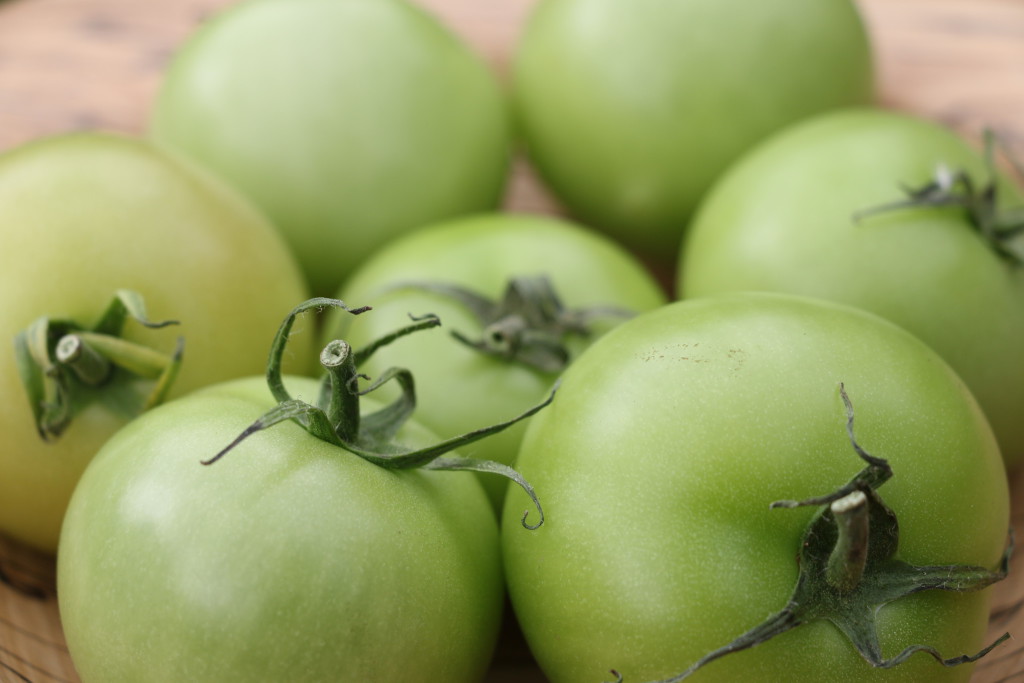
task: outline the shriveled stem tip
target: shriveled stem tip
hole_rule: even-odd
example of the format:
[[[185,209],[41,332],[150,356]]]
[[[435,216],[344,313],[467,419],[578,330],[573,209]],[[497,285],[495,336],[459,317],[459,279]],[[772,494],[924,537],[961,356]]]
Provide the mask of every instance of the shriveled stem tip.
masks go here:
[[[340,339],[329,342],[322,350],[320,356],[320,363],[326,368],[338,367],[342,365],[351,357],[352,349],[350,345],[345,341]]]

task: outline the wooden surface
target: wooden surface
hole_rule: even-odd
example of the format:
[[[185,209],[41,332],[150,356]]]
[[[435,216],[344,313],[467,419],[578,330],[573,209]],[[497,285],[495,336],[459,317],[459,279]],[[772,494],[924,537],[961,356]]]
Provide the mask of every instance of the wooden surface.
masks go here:
[[[79,129],[99,129],[141,133],[162,72],[175,47],[197,23],[226,3],[221,0],[0,0],[0,151],[47,134]],[[976,140],[984,126],[992,126],[1024,160],[1024,0],[861,0],[861,5],[871,31],[878,63],[879,99],[884,105],[937,119]],[[54,592],[53,562],[0,538],[0,682],[77,682],[62,639]],[[460,33],[504,78],[516,36],[534,0],[418,0]],[[991,632],[993,637],[1007,630],[1018,635],[977,665],[974,682],[1024,681],[1024,553],[1019,553],[1010,580],[996,587]],[[488,681],[494,683],[543,681],[510,622]],[[519,164],[506,203],[516,209],[544,211],[558,210],[523,164]],[[1013,519],[1018,538],[1024,538],[1024,472],[1012,476],[1015,493]]]

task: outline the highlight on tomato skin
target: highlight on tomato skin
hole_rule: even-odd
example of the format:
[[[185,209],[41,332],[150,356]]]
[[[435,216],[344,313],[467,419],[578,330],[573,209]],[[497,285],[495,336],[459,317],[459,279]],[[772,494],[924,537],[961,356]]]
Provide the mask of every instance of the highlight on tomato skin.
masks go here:
[[[841,386],[856,409],[856,444],[870,455],[887,460],[893,475],[876,491],[899,522],[898,560],[915,566],[970,565],[997,575],[1007,544],[1009,497],[1006,471],[990,425],[964,384],[938,355],[909,333],[868,312],[820,300],[770,293],[734,293],[677,302],[628,320],[591,345],[564,373],[557,400],[529,424],[516,466],[544,497],[547,524],[531,536],[502,536],[503,557],[512,605],[531,650],[547,678],[557,683],[614,679],[607,672],[615,668],[627,682],[668,681],[786,607],[798,579],[800,546],[816,508],[771,509],[773,501],[814,499],[842,489],[865,467],[851,444]],[[920,653],[889,669],[872,667],[834,624],[816,619],[748,649],[709,661],[686,680],[803,681],[968,681],[971,664],[947,667]],[[886,659],[913,645],[929,646],[947,660],[985,649],[991,590],[958,593],[934,589],[894,600],[877,611],[876,630]],[[510,490],[502,526],[510,532],[523,497]]]
[[[90,465],[72,499],[58,555],[58,595],[67,644],[83,682],[173,680],[219,683],[270,680],[352,680],[411,681],[424,674],[431,680],[474,681],[486,670],[497,637],[503,594],[496,525],[487,499],[476,478],[468,473],[385,470],[315,438],[290,421],[260,432],[208,468],[198,461],[219,451],[272,404],[262,376],[212,387],[152,410],[117,434]],[[296,395],[315,398],[319,383],[310,378],[288,377],[285,381]],[[402,434],[407,442],[427,444],[437,438],[412,425]]]
[[[453,438],[440,439],[410,419],[417,402],[411,372],[395,367],[371,380],[361,371],[364,361],[384,346],[438,326],[437,317],[425,316],[357,349],[336,339],[321,352],[322,380],[282,375],[281,366],[295,321],[308,312],[333,307],[352,315],[365,315],[371,308],[315,297],[294,307],[273,336],[265,374],[214,385],[146,412],[111,438],[87,469],[75,491],[63,527],[57,567],[59,604],[70,655],[83,682],[184,680],[213,683],[271,680],[477,681],[484,674],[496,642],[504,597],[497,520],[475,471],[515,480],[536,507],[521,516],[522,533],[535,533],[545,519],[533,487],[508,466],[454,453],[550,406],[553,395],[519,415]],[[393,380],[402,390],[392,402],[375,401],[374,390]]]
[[[454,33],[416,3],[399,0],[250,0],[232,4],[201,25],[178,49],[161,82],[149,123],[151,138],[211,170],[238,188],[276,224],[296,254],[315,296],[332,296],[342,280],[373,251],[423,224],[497,208],[505,190],[510,158],[510,122],[500,85],[483,60]]]
[[[512,104],[526,154],[546,185],[575,218],[611,236],[663,265],[670,264],[684,226],[712,182],[740,155],[772,133],[803,118],[834,109],[872,103],[874,96],[874,58],[866,28],[856,3],[849,0],[775,0],[766,3],[747,0],[631,0],[547,0],[534,5],[512,59]]]

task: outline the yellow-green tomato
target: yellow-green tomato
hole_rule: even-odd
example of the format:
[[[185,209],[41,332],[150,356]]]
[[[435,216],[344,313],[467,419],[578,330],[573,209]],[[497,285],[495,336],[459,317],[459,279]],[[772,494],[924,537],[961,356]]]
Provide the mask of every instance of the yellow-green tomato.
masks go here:
[[[335,314],[325,327],[323,342],[340,336],[359,348],[408,322],[408,315],[437,314],[442,327],[401,340],[377,352],[360,370],[374,377],[392,365],[409,368],[416,379],[417,420],[444,438],[515,416],[544,398],[559,373],[483,353],[452,337],[456,332],[473,341],[485,334],[481,324],[465,306],[447,296],[398,285],[441,283],[461,285],[490,299],[500,299],[512,277],[547,275],[564,308],[611,307],[620,310],[593,318],[588,336],[573,334],[565,336],[570,361],[592,340],[624,319],[621,313],[646,311],[665,303],[665,296],[654,280],[634,257],[605,237],[562,219],[536,215],[507,213],[488,214],[432,225],[394,242],[371,257],[340,289],[337,296],[353,306],[372,305],[373,313],[355,317]],[[518,425],[469,447],[466,455],[513,464],[524,426]],[[495,502],[501,501],[506,482],[498,477],[484,477],[484,483]]]
[[[552,683],[612,680],[607,671],[615,668],[628,683],[669,679],[784,608],[795,588],[803,533],[817,508],[769,509],[773,501],[809,499],[834,493],[865,467],[850,442],[840,382],[853,405],[857,443],[871,455],[888,460],[894,475],[876,491],[899,519],[898,559],[914,565],[998,565],[1008,535],[1008,486],[997,444],[981,410],[953,371],[918,339],[875,315],[819,300],[752,292],[677,302],[620,325],[589,347],[566,372],[553,404],[531,419],[516,466],[542,497],[547,521],[535,534],[506,535],[503,546],[509,593],[529,646]],[[831,622],[813,620],[750,649],[713,660],[686,680],[763,682],[968,681],[971,666],[945,668],[922,653],[891,669],[873,669]],[[911,644],[930,645],[947,658],[978,652],[985,644],[990,590],[963,594],[927,590],[883,606],[874,616],[884,657],[892,657]],[[502,528],[514,532],[525,499],[509,491]]]
[[[846,0],[548,0],[537,4],[515,57],[513,102],[523,141],[537,170],[566,206],[585,223],[601,228],[632,247],[647,251],[660,260],[677,247],[685,223],[704,192],[727,165],[760,139],[787,124],[828,109],[868,102],[872,92],[871,56],[864,26],[852,1]]]
[[[494,208],[502,195],[508,164],[508,123],[500,88],[483,62],[434,18],[406,0],[251,0],[235,5],[202,26],[186,43],[172,64],[161,87],[152,119],[152,136],[203,163],[236,185],[267,213],[294,248],[316,295],[332,295],[344,276],[374,250],[398,235],[427,222]]]
[[[170,396],[176,396],[206,384],[261,372],[266,362],[266,341],[272,337],[283,313],[307,295],[301,273],[279,234],[252,207],[219,181],[141,140],[108,135],[77,134],[40,140],[0,156],[0,390],[4,400],[0,424],[0,532],[47,551],[55,552],[63,512],[79,475],[98,448],[130,416],[78,394],[71,424],[59,437],[46,443],[37,432],[29,399],[19,375],[14,352],[14,337],[43,315],[73,321],[87,329],[96,324],[119,288],[140,293],[152,321],[177,320],[180,325],[150,330],[130,319],[124,326],[124,338],[169,355],[182,337],[185,355]],[[311,334],[295,342],[309,348]],[[302,361],[292,366],[293,371],[305,370]]]
[[[497,635],[503,595],[496,522],[479,482],[470,473],[382,469],[287,422],[253,435],[216,463],[205,467],[199,462],[216,454],[274,403],[261,376],[210,387],[155,409],[126,427],[107,443],[85,473],[69,507],[58,556],[58,590],[62,621],[73,661],[84,683],[144,682],[247,683],[254,681],[353,682],[478,681],[486,668]],[[320,384],[310,379],[285,378],[292,395],[315,403]],[[410,422],[398,436],[403,443],[427,445],[435,437]]]
[[[962,206],[869,211],[905,199],[904,188],[919,189],[935,179],[966,173],[979,192],[992,180],[982,155],[954,133],[935,123],[901,113],[869,109],[830,113],[787,129],[744,157],[716,184],[691,225],[680,255],[677,290],[685,298],[730,291],[765,290],[821,297],[872,311],[909,330],[937,351],[963,378],[982,406],[998,438],[1005,461],[1012,464],[1024,459],[1024,421],[1020,420],[1024,399],[1024,267],[1000,255],[981,235]],[[1020,192],[1001,179],[997,197],[1001,209],[1022,205]]]

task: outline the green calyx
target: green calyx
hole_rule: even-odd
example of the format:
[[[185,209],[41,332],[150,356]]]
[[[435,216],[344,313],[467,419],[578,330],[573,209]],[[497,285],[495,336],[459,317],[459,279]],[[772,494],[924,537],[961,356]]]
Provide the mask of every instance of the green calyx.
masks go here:
[[[822,619],[833,623],[872,667],[889,669],[900,664],[916,653],[925,653],[946,667],[977,661],[1009,637],[1008,632],[976,654],[945,658],[933,647],[915,643],[888,660],[883,657],[874,617],[880,607],[911,594],[927,590],[966,592],[980,590],[1006,578],[1013,549],[1013,535],[997,569],[965,565],[915,566],[897,559],[899,528],[896,515],[882,500],[876,490],[893,476],[888,461],[868,454],[855,440],[853,429],[853,407],[842,385],[839,390],[847,411],[847,432],[853,449],[867,465],[852,480],[831,494],[802,501],[779,501],[771,504],[771,508],[819,507],[804,533],[799,551],[799,574],[793,593],[783,609],[724,646],[705,655],[680,674],[654,683],[678,683],[716,659],[753,647],[811,621]],[[612,671],[618,683],[624,680],[618,672]]]
[[[148,320],[142,297],[134,291],[118,290],[100,319],[92,329],[86,329],[75,321],[40,317],[14,338],[16,365],[28,397],[38,433],[46,442],[57,439],[81,409],[92,403],[100,403],[128,420],[164,400],[179,370],[182,358],[184,341],[179,337],[175,350],[169,354],[120,338],[128,319],[150,328],[160,328],[178,323],[174,321],[153,322]],[[137,379],[149,380],[153,383],[148,392],[139,392]]]
[[[326,373],[315,405],[292,397],[285,388],[281,372],[281,361],[289,333],[297,316],[309,310],[336,307],[353,314],[365,313],[370,307],[350,308],[339,299],[315,298],[301,304],[292,311],[281,325],[273,341],[267,371],[267,383],[278,404],[254,422],[220,452],[202,462],[206,465],[216,462],[244,440],[257,432],[287,420],[296,422],[312,435],[358,456],[378,466],[391,469],[468,470],[498,474],[515,482],[529,495],[538,512],[539,520],[534,526],[526,523],[527,512],[523,514],[523,525],[533,530],[544,522],[543,510],[531,485],[514,469],[501,463],[455,456],[441,457],[454,450],[501,431],[539,411],[553,400],[555,390],[543,401],[521,414],[506,421],[453,437],[424,448],[411,448],[396,442],[397,433],[415,410],[416,400],[413,376],[408,369],[391,367],[374,380],[358,372],[358,368],[378,349],[408,334],[440,325],[440,320],[433,314],[413,319],[412,323],[356,351],[345,340],[333,340],[322,350],[320,359]],[[375,412],[361,415],[359,398],[390,381],[396,382],[400,388],[399,397]],[[360,389],[359,380],[370,381],[368,386]]]
[[[905,199],[870,208],[855,214],[854,220],[858,221],[871,215],[912,208],[947,207],[958,207],[965,211],[972,226],[1000,256],[1015,266],[1024,266],[1024,240],[1018,239],[1024,232],[1024,205],[1000,210],[998,206],[998,187],[996,179],[995,160],[996,137],[991,130],[986,130],[984,157],[988,178],[984,184],[979,183],[963,170],[953,170],[944,165],[937,167],[932,180],[918,188],[904,187]],[[1024,177],[1024,168],[1008,155],[1008,160],[1018,174]]]
[[[568,363],[570,354],[565,344],[566,336],[590,336],[590,323],[594,318],[611,316],[630,317],[634,312],[609,306],[568,309],[562,303],[549,279],[542,276],[510,278],[501,300],[492,300],[459,285],[440,282],[406,282],[389,289],[409,288],[448,297],[466,308],[481,326],[481,334],[476,340],[454,330],[452,336],[465,345],[485,354],[520,363],[544,372],[554,373],[563,370]]]

